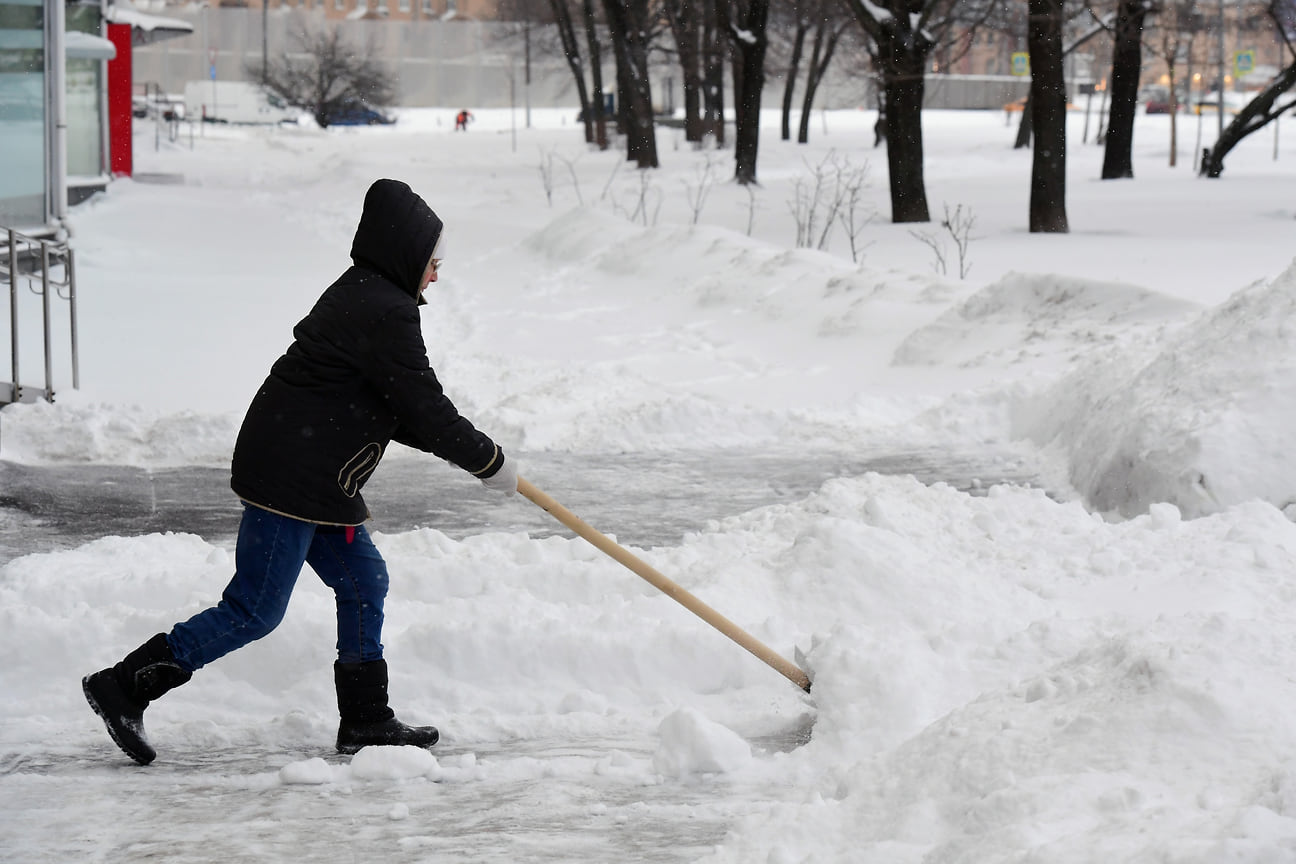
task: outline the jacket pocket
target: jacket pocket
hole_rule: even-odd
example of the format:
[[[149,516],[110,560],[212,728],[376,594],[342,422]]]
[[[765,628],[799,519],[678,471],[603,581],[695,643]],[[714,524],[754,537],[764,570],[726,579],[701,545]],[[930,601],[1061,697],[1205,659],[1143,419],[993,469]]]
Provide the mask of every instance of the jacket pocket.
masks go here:
[[[343,492],[349,497],[354,497],[367,479],[376,468],[382,456],[383,449],[381,445],[375,442],[371,442],[367,444],[344,465],[338,475],[338,483]]]

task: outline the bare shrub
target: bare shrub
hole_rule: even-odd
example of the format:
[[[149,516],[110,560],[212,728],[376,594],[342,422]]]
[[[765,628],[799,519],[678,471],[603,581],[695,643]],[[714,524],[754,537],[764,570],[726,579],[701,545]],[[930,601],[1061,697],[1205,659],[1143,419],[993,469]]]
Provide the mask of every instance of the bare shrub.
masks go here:
[[[971,231],[975,224],[975,217],[971,209],[959,204],[952,212],[947,204],[943,204],[944,218],[939,224],[953,244],[957,258],[959,279],[965,279],[970,271],[971,265],[969,251],[972,238]],[[948,275],[948,263],[946,242],[946,236],[926,232],[910,231],[911,236],[928,246],[933,256],[933,270],[942,275]]]
[[[858,241],[863,227],[871,221],[873,215],[865,210],[863,192],[867,184],[869,163],[857,166],[834,150],[829,152],[818,165],[807,164],[810,176],[797,178],[789,205],[796,224],[796,247],[826,250],[834,227],[841,227],[846,234],[851,248],[852,259],[857,261],[861,248]]]

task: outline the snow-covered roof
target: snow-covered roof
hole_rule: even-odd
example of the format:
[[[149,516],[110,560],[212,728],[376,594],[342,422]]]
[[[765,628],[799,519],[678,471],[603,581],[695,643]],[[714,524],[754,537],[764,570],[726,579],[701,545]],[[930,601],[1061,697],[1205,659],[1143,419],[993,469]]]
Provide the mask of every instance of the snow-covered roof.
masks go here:
[[[110,40],[87,33],[69,30],[65,32],[65,53],[68,58],[103,60],[110,60],[116,58],[116,46]]]
[[[105,19],[111,23],[127,24],[132,27],[132,43],[137,45],[153,43],[192,34],[194,29],[192,24],[183,20],[164,17],[141,12],[127,0],[119,0],[106,8]]]

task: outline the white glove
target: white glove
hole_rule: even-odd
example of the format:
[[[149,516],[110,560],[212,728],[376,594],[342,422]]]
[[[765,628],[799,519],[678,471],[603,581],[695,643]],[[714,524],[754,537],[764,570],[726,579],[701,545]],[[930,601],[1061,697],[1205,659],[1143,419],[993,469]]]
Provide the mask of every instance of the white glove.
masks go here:
[[[487,489],[510,496],[517,492],[518,484],[518,470],[514,460],[505,458],[498,471],[490,477],[482,478],[481,482]]]

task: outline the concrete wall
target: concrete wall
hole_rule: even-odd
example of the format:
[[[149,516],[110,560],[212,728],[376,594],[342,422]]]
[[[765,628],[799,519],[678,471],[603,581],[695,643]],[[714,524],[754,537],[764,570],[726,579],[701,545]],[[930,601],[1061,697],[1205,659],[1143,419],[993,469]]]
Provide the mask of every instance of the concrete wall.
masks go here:
[[[370,45],[397,81],[397,104],[408,107],[499,108],[529,104],[534,107],[579,107],[572,76],[561,56],[539,56],[538,39],[533,44],[529,93],[525,83],[524,50],[516,25],[494,22],[366,19],[341,22],[345,38],[361,50]],[[211,8],[196,10],[168,10],[168,15],[193,23],[193,35],[134,48],[134,78],[137,89],[146,83],[157,84],[166,92],[183,95],[186,81],[210,80],[213,66],[218,80],[247,80],[246,66],[262,57],[262,14],[259,9]],[[967,108],[996,109],[1026,94],[1030,78],[932,75],[927,78],[925,105],[931,108]],[[872,82],[842,70],[846,63],[835,63],[827,81],[819,88],[815,108],[875,108]],[[324,25],[321,14],[296,9],[269,11],[267,34],[270,59],[295,50],[291,35],[305,25],[318,29]],[[652,70],[653,95],[659,110],[682,107],[683,99],[678,68],[661,64]],[[783,84],[772,60],[762,105],[771,110],[781,105]],[[615,81],[615,67],[607,63],[603,80],[610,85]],[[732,109],[732,94],[726,104]]]
[[[513,29],[504,24],[469,22],[359,20],[342,22],[343,37],[362,51],[369,47],[390,71],[397,84],[397,104],[408,107],[498,108],[525,104],[527,96],[521,43],[508,38]],[[259,9],[211,8],[202,10],[168,12],[171,16],[194,23],[194,35],[134,48],[135,84],[157,83],[168,93],[182,94],[187,81],[211,79],[213,66],[218,80],[247,80],[247,65],[262,58],[262,18]],[[530,100],[534,107],[577,107],[578,103],[571,74],[562,59],[532,58]],[[271,10],[268,19],[268,52],[271,60],[296,50],[291,34],[307,23],[317,29],[323,26],[322,16],[300,12]]]
[[[1000,109],[1006,104],[1027,96],[1030,86],[1030,78],[1026,76],[952,75],[930,75],[925,79],[924,106],[928,108],[963,109]]]

